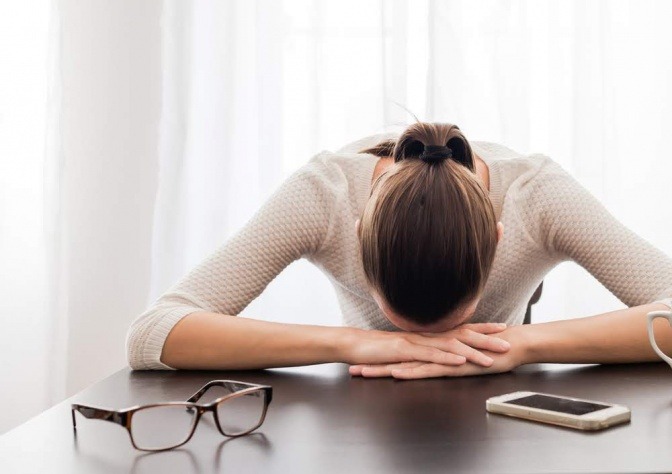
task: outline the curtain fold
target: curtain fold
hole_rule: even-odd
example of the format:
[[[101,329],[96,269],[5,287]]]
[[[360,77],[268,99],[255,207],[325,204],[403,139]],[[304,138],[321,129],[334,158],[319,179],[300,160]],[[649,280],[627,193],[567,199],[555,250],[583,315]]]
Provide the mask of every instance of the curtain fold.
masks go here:
[[[0,379],[4,388],[0,392],[0,403],[9,408],[0,417],[0,433],[33,415],[39,407],[46,407],[52,399],[46,348],[51,344],[51,326],[49,316],[49,297],[52,292],[52,280],[47,261],[54,253],[47,239],[53,229],[49,199],[56,184],[45,162],[45,132],[51,119],[48,105],[51,78],[49,56],[50,27],[53,11],[50,1],[0,2],[0,161],[0,321],[2,325],[0,332]]]

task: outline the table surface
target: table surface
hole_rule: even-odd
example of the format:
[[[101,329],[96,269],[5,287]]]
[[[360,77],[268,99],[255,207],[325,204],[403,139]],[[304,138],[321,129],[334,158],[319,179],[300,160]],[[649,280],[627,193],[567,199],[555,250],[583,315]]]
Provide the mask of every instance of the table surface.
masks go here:
[[[121,370],[0,437],[0,472],[79,473],[114,472],[344,472],[570,472],[672,472],[672,372],[666,364],[591,366],[529,365],[507,374],[463,378],[410,381],[352,378],[342,364],[253,372],[187,371],[139,371]],[[162,453],[144,453],[133,449],[125,429],[113,423],[79,417],[76,437],[71,425],[70,402],[120,408],[157,401],[184,400],[210,379],[232,379],[273,385],[274,395],[265,423],[256,434],[234,439],[223,438],[210,423],[200,423],[193,438],[183,447]],[[599,432],[583,432],[485,413],[485,402],[488,397],[523,390],[537,391],[622,404],[632,408],[632,422]]]

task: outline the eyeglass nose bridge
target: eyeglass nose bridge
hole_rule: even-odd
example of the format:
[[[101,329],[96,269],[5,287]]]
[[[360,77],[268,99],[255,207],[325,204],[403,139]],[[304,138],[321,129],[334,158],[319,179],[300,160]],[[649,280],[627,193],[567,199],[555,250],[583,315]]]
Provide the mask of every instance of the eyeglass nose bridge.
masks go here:
[[[216,411],[216,405],[211,406],[189,406],[186,408],[186,412],[194,414],[195,410],[195,418],[192,436],[200,423],[200,421],[207,418],[203,416],[208,413],[212,413],[212,417],[216,428],[223,434],[222,430],[220,426]],[[189,439],[192,437],[190,435]]]

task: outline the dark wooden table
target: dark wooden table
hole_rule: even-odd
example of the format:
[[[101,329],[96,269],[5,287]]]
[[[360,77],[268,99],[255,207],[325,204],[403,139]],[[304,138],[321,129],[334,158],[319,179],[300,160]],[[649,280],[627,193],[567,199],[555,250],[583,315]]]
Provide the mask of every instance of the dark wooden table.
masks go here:
[[[345,366],[335,364],[308,368],[254,372],[120,371],[0,437],[0,472],[4,473],[191,472],[276,472],[280,473],[379,472],[672,472],[672,370],[665,364],[647,364],[608,366],[573,366],[531,365],[507,374],[456,379],[439,379],[403,382],[386,379],[370,380],[349,377]],[[112,423],[78,418],[77,436],[73,434],[69,408],[71,401],[119,408],[159,400],[183,400],[208,380],[226,378],[270,384],[275,394],[265,423],[256,435],[228,440],[206,423],[200,423],[191,442],[173,451],[146,454],[132,449],[126,430]],[[632,409],[632,423],[597,433],[586,433],[493,415],[485,412],[485,401],[488,397],[519,390],[539,391],[624,404]]]

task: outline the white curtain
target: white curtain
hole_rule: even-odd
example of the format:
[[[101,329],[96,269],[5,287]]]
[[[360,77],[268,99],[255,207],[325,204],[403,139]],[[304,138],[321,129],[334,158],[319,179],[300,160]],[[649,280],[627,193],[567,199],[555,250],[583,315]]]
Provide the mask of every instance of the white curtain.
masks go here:
[[[667,135],[672,119],[671,7],[667,1],[567,1],[295,0],[183,1],[45,0],[1,5],[0,16],[0,78],[0,288],[2,379],[34,387],[34,392],[1,391],[0,402],[22,399],[21,410],[0,421],[0,432],[124,365],[123,340],[128,323],[154,298],[241,227],[281,180],[320,150],[337,148],[358,137],[399,127],[412,120],[404,106],[423,120],[457,122],[470,139],[500,142],[521,152],[544,152],[566,167],[624,223],[672,255],[672,212],[667,195],[672,161],[668,157]],[[290,265],[243,314],[271,320],[340,324],[334,290],[320,272],[303,261]],[[579,267],[564,263],[547,277],[543,297],[533,316],[535,321],[583,316],[623,306]]]
[[[0,433],[31,415],[48,403],[49,380],[45,358],[46,348],[53,342],[49,336],[54,327],[47,316],[51,291],[47,263],[50,253],[44,244],[50,230],[52,208],[47,199],[49,190],[55,183],[51,176],[46,175],[45,154],[48,125],[49,69],[50,62],[48,45],[50,24],[49,2],[45,0],[18,4],[0,3],[0,120],[0,324],[0,385],[0,402],[7,408],[0,417]]]
[[[158,176],[158,139],[161,93],[161,2],[152,1],[121,1],[34,0],[28,1],[0,2],[0,220],[0,357],[0,404],[14,407],[0,415],[0,433],[125,365],[124,338],[129,322],[146,306],[150,283],[152,223]]]

